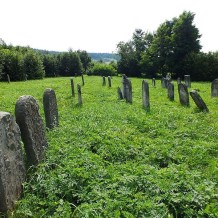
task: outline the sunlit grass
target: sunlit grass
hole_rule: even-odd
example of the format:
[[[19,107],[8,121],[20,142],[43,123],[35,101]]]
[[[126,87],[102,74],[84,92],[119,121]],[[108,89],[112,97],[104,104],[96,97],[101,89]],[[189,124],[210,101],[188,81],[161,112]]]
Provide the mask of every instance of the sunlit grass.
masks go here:
[[[148,80],[150,88],[150,112],[146,112],[142,107],[141,88],[142,79],[131,78],[133,89],[133,104],[128,104],[123,100],[119,102],[117,94],[117,87],[121,85],[121,77],[112,77],[112,87],[102,86],[102,78],[85,76],[85,84],[82,88],[83,107],[77,107],[78,99],[71,96],[70,78],[57,78],[14,83],[0,83],[0,111],[7,111],[13,114],[16,101],[21,95],[33,95],[40,105],[40,114],[44,116],[42,104],[43,91],[47,88],[53,88],[57,96],[60,120],[60,126],[47,134],[49,148],[44,162],[38,166],[35,172],[31,172],[24,187],[24,196],[18,203],[16,211],[13,213],[14,217],[195,217],[218,217],[217,193],[218,168],[218,98],[211,98],[210,89],[210,83],[192,83],[192,88],[197,89],[209,108],[210,113],[199,112],[191,98],[189,107],[182,107],[179,102],[176,81],[175,83],[175,102],[167,100],[167,90],[162,88],[159,79],[155,87],[151,87],[151,80]],[[76,77],[74,81],[81,84],[81,77]]]

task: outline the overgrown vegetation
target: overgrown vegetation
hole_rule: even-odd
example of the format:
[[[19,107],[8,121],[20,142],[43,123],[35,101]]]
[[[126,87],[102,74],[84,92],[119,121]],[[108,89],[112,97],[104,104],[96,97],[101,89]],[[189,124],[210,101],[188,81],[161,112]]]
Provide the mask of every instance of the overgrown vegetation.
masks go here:
[[[7,111],[14,114],[14,105],[20,95],[33,95],[37,100],[40,106],[40,112],[43,117],[42,97],[44,89],[49,87],[55,90],[57,97],[60,119],[60,126],[47,134],[49,145],[45,160],[35,169],[29,169],[28,178],[24,186],[23,198],[17,204],[16,210],[11,213],[11,217],[144,217],[207,217],[214,218],[218,216],[218,149],[217,145],[218,133],[218,112],[217,108],[218,98],[210,98],[210,83],[192,83],[192,88],[197,89],[211,112],[207,114],[198,111],[192,99],[190,107],[183,107],[179,104],[178,93],[175,93],[175,101],[171,102],[167,98],[166,89],[162,89],[159,80],[156,88],[150,86],[151,109],[148,113],[142,108],[141,89],[141,79],[131,79],[133,87],[133,105],[117,99],[117,87],[121,85],[121,77],[113,77],[111,89],[102,85],[102,78],[85,76],[85,85],[82,89],[83,107],[77,107],[77,98],[71,97],[70,78],[57,78],[6,84],[0,82],[0,111]],[[81,77],[75,77],[75,83],[81,83]]]

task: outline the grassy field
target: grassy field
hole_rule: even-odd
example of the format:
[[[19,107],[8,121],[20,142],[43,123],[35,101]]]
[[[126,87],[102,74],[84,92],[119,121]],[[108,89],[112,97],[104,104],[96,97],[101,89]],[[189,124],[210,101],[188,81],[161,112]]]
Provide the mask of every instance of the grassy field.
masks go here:
[[[197,89],[209,108],[210,113],[199,112],[191,98],[189,107],[182,107],[179,102],[176,81],[175,85],[175,102],[167,100],[167,90],[162,88],[159,80],[155,88],[151,86],[151,80],[148,80],[150,87],[150,112],[146,112],[142,107],[141,88],[142,79],[131,78],[133,89],[133,104],[128,104],[124,101],[117,101],[117,87],[121,85],[121,77],[112,77],[112,87],[102,86],[102,78],[85,76],[85,84],[82,88],[83,107],[77,107],[77,97],[73,98],[71,95],[70,78],[57,78],[23,82],[0,83],[0,111],[6,111],[14,114],[15,101],[22,95],[33,95],[40,105],[40,114],[44,117],[42,103],[42,99],[45,88],[53,88],[56,93],[59,111],[59,127],[46,133],[49,144],[45,160],[35,169],[29,169],[28,179],[24,185],[23,197],[17,204],[16,210],[12,213],[11,217],[126,217],[169,217],[218,217],[218,98],[211,98],[210,83],[192,83],[192,88]],[[81,83],[81,78],[77,77],[74,84]]]

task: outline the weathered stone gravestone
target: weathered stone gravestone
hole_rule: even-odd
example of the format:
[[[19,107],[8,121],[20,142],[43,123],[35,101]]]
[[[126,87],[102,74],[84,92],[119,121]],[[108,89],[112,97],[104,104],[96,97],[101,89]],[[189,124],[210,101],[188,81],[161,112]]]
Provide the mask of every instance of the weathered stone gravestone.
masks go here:
[[[108,86],[111,87],[111,78],[112,77],[108,76]]]
[[[180,100],[181,105],[185,106],[189,106],[189,95],[188,90],[186,85],[181,83],[181,84],[178,85],[179,98]]]
[[[174,101],[174,84],[170,82],[170,84],[169,82],[167,89],[168,87],[168,98],[171,100],[169,101]]]
[[[24,145],[27,157],[27,160],[30,165],[37,165],[43,159],[45,151],[48,145],[45,136],[45,129],[43,121],[39,113],[39,107],[35,99],[31,96],[21,96],[16,103],[15,108],[16,121],[19,126],[21,131],[21,135]]]
[[[124,99],[123,98],[122,92],[119,86],[117,89],[118,97],[118,99],[120,100]]]
[[[209,110],[206,105],[202,98],[201,97],[196,90],[192,90],[190,93],[191,96],[198,108],[202,111],[209,112]]]
[[[162,76],[161,83],[162,88],[166,88],[166,79],[163,77]]]
[[[81,106],[82,104],[82,98],[81,87],[78,83],[77,85],[78,95],[78,105]]]
[[[122,95],[125,100],[126,98],[126,102],[131,103],[132,103],[132,84],[130,80],[125,76],[127,75],[123,75],[122,82]]]
[[[7,76],[8,83],[10,83],[10,77],[8,73]]]
[[[22,152],[21,145],[21,141],[20,130],[13,116],[6,112],[0,112],[0,212],[6,213],[8,211],[13,209],[15,203],[19,198],[21,194],[22,190],[22,183],[25,181],[26,175],[25,167]]]
[[[189,89],[191,86],[191,82],[190,75],[184,75],[185,86],[186,85]]]
[[[156,82],[155,78],[152,78],[152,86],[155,87],[156,87]]]
[[[58,126],[59,122],[58,117],[58,110],[56,96],[55,91],[49,88],[44,91],[43,100],[44,111],[46,123],[46,127],[50,129],[51,129]]]
[[[75,92],[74,85],[74,81],[72,77],[71,82],[71,86],[72,96],[75,97]]]
[[[211,88],[211,96],[214,97],[218,97],[218,79],[216,79],[212,81]]]
[[[177,84],[180,84],[181,82],[181,78],[179,76],[177,79]]]
[[[85,82],[84,81],[84,77],[82,73],[82,86],[84,86]]]
[[[144,109],[149,110],[150,108],[150,104],[149,91],[149,87],[148,83],[144,80],[142,82],[142,98],[143,108],[146,108]]]
[[[106,80],[105,76],[102,77],[103,81],[103,84],[101,85],[106,86]]]

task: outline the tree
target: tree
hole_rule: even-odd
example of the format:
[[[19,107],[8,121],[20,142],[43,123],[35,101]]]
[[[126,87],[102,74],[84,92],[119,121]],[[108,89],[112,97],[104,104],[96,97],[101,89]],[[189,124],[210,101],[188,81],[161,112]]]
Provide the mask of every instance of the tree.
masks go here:
[[[91,58],[86,51],[82,50],[78,50],[77,52],[79,56],[82,63],[83,69],[84,69],[84,73],[87,73],[88,68],[91,66]]]
[[[42,79],[45,75],[45,73],[42,59],[40,55],[35,52],[31,50],[30,50],[26,53],[25,54],[23,60],[23,65],[24,71],[28,78],[29,79]]]
[[[46,54],[44,55],[43,56],[43,63],[45,71],[45,76],[48,77],[54,77],[58,75],[58,63],[57,56],[52,54]]]
[[[83,70],[82,64],[80,59],[78,53],[74,52],[71,50],[68,51],[70,52],[64,52],[60,54],[58,58],[59,60],[59,74],[63,76],[70,76],[81,75],[81,74]]]

